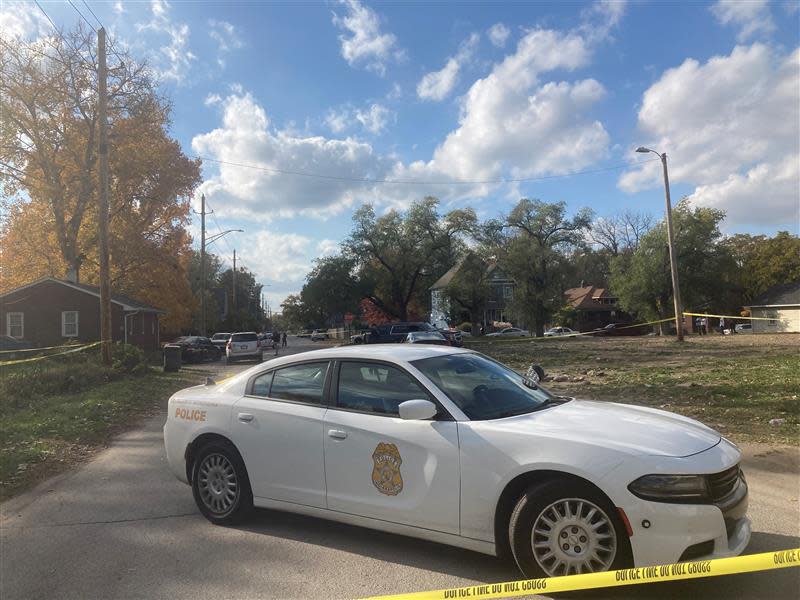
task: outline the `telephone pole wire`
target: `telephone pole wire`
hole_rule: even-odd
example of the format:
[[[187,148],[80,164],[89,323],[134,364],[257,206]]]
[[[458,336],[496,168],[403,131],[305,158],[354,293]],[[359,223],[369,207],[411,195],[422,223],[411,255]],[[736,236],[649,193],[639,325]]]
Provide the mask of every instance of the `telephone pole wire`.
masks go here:
[[[112,350],[111,346],[113,333],[112,326],[108,228],[109,224],[109,196],[107,106],[107,75],[106,52],[106,34],[105,29],[101,27],[97,32],[98,36],[98,108],[99,130],[99,180],[100,184],[98,229],[99,251],[100,305],[100,322],[101,356],[103,364],[110,367]]]

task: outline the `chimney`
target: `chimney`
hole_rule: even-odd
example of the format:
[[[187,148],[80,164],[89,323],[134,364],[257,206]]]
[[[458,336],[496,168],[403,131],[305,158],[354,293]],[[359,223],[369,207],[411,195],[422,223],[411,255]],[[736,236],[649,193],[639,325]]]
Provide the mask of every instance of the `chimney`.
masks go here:
[[[66,272],[66,280],[73,283],[79,283],[79,277],[77,268],[71,265]]]

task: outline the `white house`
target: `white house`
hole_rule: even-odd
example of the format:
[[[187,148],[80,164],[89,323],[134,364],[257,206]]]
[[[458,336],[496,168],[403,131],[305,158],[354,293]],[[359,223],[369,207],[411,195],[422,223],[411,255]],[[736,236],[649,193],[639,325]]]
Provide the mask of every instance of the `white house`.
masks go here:
[[[755,318],[752,322],[753,333],[800,333],[800,280],[790,283],[772,287],[760,296],[753,300],[752,304],[745,307],[750,310],[751,316]]]

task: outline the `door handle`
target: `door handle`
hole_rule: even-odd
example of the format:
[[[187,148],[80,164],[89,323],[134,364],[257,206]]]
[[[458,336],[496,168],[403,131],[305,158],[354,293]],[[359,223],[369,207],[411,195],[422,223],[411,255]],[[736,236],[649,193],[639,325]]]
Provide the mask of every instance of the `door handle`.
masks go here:
[[[254,416],[253,414],[245,413],[239,413],[238,416],[238,420],[242,422],[248,423],[253,421],[254,420]]]
[[[340,430],[339,430],[332,429],[328,430],[328,436],[335,439],[346,439],[347,437],[347,432]]]

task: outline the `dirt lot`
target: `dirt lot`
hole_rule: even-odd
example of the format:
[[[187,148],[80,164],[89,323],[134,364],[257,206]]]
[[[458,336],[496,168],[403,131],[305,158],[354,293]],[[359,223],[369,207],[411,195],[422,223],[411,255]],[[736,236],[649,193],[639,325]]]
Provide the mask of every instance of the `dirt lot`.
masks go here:
[[[541,364],[547,373],[546,386],[556,392],[579,397],[633,403],[665,409],[696,418],[717,429],[737,442],[759,442],[799,445],[800,438],[800,334],[779,335],[691,336],[681,345],[672,338],[647,337],[605,338],[581,337],[492,341],[476,340],[468,342],[468,346],[492,356],[517,369],[525,369],[531,363]]]

